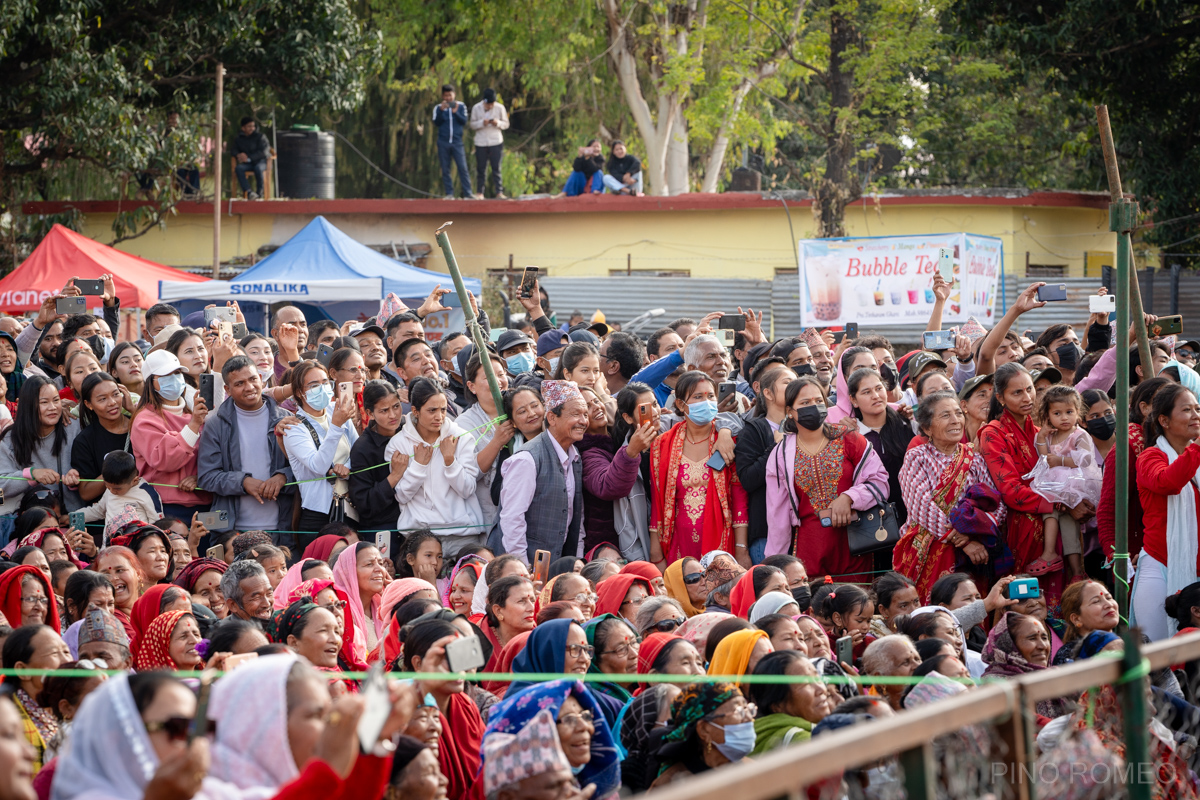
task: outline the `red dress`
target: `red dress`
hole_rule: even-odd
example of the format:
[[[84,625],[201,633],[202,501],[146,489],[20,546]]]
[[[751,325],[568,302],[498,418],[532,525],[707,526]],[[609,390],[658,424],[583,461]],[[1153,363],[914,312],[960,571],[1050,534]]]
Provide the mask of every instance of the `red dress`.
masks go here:
[[[1137,460],[1145,446],[1143,426],[1139,424],[1129,423],[1128,491],[1128,509],[1127,524],[1128,554],[1132,559],[1141,551],[1143,538],[1143,510],[1138,490],[1137,473]],[[1097,513],[1099,541],[1106,559],[1111,559],[1114,553],[1115,537],[1115,486],[1116,480],[1115,457],[1115,445],[1105,460],[1101,497]]]
[[[829,507],[836,498],[854,486],[854,472],[866,452],[867,440],[858,433],[851,432],[830,441],[816,457],[799,449],[792,476],[796,489],[797,513],[800,523],[794,530],[794,554],[801,560],[811,575],[830,575],[839,583],[871,583],[874,557],[870,554],[857,556],[850,553],[844,528],[822,527],[818,511]]]

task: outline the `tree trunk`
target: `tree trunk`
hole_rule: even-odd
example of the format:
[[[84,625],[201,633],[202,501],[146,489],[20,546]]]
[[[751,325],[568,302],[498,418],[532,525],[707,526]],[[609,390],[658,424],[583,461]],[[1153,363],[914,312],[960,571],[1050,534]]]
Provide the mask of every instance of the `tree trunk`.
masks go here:
[[[844,212],[854,193],[853,187],[849,185],[849,172],[853,155],[853,134],[850,129],[852,97],[852,74],[844,69],[844,60],[856,35],[851,23],[845,16],[835,12],[830,17],[830,57],[827,81],[830,94],[830,110],[827,133],[826,170],[818,186],[815,209],[818,217],[818,238],[845,237]]]
[[[669,196],[690,192],[690,153],[687,124],[681,106],[677,105],[674,114],[674,119],[669,132],[669,139],[667,143],[666,176]]]

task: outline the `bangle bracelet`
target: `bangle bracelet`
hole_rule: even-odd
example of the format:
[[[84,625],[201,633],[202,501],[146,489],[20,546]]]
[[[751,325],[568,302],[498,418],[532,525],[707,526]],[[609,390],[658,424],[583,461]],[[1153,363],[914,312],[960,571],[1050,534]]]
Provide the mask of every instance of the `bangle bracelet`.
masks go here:
[[[736,543],[735,545],[735,549],[747,549],[748,546],[744,544]]]

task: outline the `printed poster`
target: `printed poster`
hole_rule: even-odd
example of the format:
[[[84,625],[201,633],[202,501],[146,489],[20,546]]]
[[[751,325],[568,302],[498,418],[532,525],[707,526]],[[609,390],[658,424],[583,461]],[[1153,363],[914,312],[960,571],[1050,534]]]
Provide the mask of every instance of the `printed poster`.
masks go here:
[[[944,248],[953,253],[954,282],[942,316],[944,325],[960,324],[973,316],[987,327],[994,317],[995,294],[1002,264],[1002,242],[999,238],[962,233],[932,235],[799,240],[801,323],[806,327],[840,326],[848,322],[878,326],[927,323],[935,298],[932,288],[940,251]]]

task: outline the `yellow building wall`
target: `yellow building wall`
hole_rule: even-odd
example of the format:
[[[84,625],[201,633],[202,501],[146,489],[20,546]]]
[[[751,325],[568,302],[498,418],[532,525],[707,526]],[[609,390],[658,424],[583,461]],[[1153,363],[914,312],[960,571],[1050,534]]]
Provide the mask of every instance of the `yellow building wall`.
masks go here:
[[[507,267],[511,253],[514,266],[539,265],[555,277],[599,276],[626,269],[687,272],[694,277],[773,278],[777,270],[796,269],[795,240],[812,237],[816,227],[809,207],[790,205],[790,222],[782,204],[763,208],[690,211],[492,214],[326,214],[330,222],[366,245],[425,243],[435,246],[427,266],[445,271],[444,259],[434,240],[434,231],[443,221],[452,220],[451,239],[460,266],[472,276]],[[1075,207],[931,204],[886,205],[869,200],[847,209],[846,224],[849,236],[887,236],[964,231],[1003,239],[1006,272],[1023,276],[1026,262],[1037,265],[1066,265],[1068,276],[1083,277],[1086,252],[1092,260],[1116,248],[1105,210]],[[118,245],[122,250],[174,267],[198,267],[212,264],[212,216],[191,214],[169,218],[166,228]],[[227,214],[222,217],[221,259],[248,258],[265,244],[280,245],[314,218],[311,214]],[[112,214],[96,213],[84,218],[83,233],[102,242],[111,239]]]

